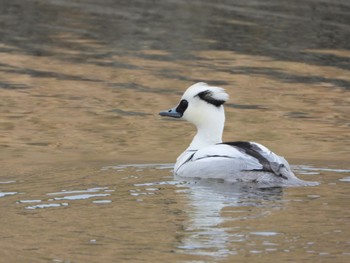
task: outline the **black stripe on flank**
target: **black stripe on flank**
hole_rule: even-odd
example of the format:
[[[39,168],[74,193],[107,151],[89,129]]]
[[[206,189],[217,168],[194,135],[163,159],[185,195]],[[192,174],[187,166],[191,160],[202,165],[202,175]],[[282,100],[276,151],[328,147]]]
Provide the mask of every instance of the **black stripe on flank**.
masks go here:
[[[197,160],[195,161],[200,160],[207,158],[223,158],[236,159],[230,156],[220,155],[208,155],[206,156],[195,159]]]
[[[193,157],[197,151],[194,151],[194,152],[183,164],[179,167],[178,168],[176,171],[178,171],[183,165],[187,163],[193,159]]]
[[[195,97],[197,96],[201,99],[205,101],[210,104],[214,105],[214,106],[218,107],[225,103],[225,101],[223,100],[218,100],[214,98],[213,99],[213,95],[212,91],[208,90],[201,92],[196,95]]]

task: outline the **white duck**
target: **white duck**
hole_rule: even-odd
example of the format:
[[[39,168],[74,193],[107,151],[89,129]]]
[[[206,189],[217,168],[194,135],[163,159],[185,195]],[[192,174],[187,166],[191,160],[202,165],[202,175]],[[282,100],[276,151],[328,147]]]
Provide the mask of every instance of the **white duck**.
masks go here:
[[[292,171],[287,161],[282,157],[277,155],[262,145],[254,142],[230,142],[222,143],[222,135],[224,127],[225,117],[223,104],[227,101],[229,97],[225,90],[219,87],[208,86],[210,85],[200,82],[189,87],[183,95],[179,104],[175,108],[158,113],[162,116],[178,118],[182,118],[194,124],[197,128],[197,132],[190,145],[177,159],[174,169],[175,176],[187,178],[214,178],[232,182],[251,182],[268,187],[279,186],[316,185],[317,183],[304,181],[297,178]]]

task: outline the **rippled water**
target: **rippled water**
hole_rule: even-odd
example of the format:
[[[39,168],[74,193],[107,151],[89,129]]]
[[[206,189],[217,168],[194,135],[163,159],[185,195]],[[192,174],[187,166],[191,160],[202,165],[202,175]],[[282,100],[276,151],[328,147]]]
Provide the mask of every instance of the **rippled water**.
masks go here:
[[[21,176],[18,181],[2,182],[1,193],[2,210],[7,212],[2,218],[2,238],[1,245],[4,257],[8,259],[63,262],[168,261],[201,261],[205,262],[241,260],[270,261],[277,258],[282,261],[302,262],[300,261],[346,262],[350,255],[348,194],[350,170],[316,167],[301,165],[293,167],[297,174],[311,180],[318,180],[322,184],[316,187],[283,189],[279,188],[259,189],[249,184],[227,184],[217,181],[174,181],[171,172],[171,165],[157,164],[131,165],[108,166],[97,169],[72,169],[47,173]]]
[[[98,1],[52,0],[0,1],[0,225],[0,262],[276,262],[348,262],[350,257],[349,209],[350,155],[350,50],[349,24],[350,4],[346,0],[271,1],[181,1]],[[183,122],[161,119],[157,113],[176,104],[183,91],[197,80],[224,87],[232,97],[226,107],[225,140],[253,140],[262,143],[288,159],[299,178],[321,182],[317,187],[257,189],[254,185],[236,185],[213,181],[175,181],[172,175],[172,165],[178,155],[187,147],[194,132],[193,127]]]

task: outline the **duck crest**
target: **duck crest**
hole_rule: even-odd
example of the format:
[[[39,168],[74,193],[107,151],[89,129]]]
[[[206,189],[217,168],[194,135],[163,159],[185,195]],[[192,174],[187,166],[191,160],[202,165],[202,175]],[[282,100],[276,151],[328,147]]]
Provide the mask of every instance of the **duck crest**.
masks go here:
[[[213,96],[213,92],[209,90],[205,90],[197,94],[196,96],[210,104],[211,104],[217,107],[220,106],[225,103],[225,100],[223,100],[215,99]]]

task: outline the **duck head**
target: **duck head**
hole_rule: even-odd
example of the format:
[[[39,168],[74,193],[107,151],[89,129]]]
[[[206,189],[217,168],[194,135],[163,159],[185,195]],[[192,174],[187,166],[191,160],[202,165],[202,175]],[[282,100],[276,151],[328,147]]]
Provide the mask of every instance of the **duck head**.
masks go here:
[[[197,133],[192,142],[189,148],[191,150],[197,150],[202,147],[222,142],[222,135],[225,119],[225,115],[223,105],[228,99],[229,97],[223,88],[210,86],[206,83],[200,82],[191,86],[186,90],[177,106],[171,109],[158,113],[162,116],[184,119],[194,124],[197,128]]]

